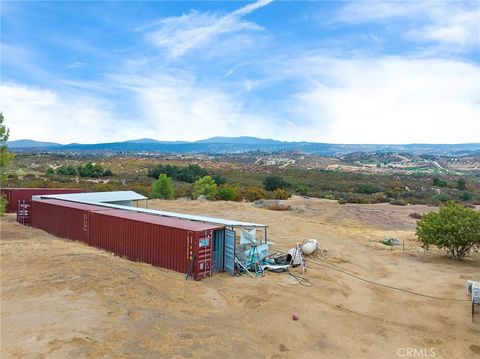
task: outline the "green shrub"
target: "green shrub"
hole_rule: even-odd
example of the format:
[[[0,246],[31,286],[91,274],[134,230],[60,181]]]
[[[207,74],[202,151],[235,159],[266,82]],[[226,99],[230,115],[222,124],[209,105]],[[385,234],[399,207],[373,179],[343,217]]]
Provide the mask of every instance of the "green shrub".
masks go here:
[[[308,192],[308,187],[302,184],[298,186],[296,191],[297,191],[298,194],[305,196],[307,196]]]
[[[0,216],[3,216],[6,210],[7,202],[8,204],[6,197],[4,195],[0,195]]]
[[[473,194],[471,192],[465,191],[461,194],[463,195],[460,195],[460,199],[464,201],[469,201],[473,198]]]
[[[342,199],[349,203],[365,204],[369,204],[372,203],[372,199],[371,196],[363,195],[359,194],[347,193]]]
[[[279,188],[274,191],[273,190],[272,197],[274,199],[285,200],[289,198],[290,198],[290,194],[286,191],[282,189]]]
[[[321,197],[322,198],[331,200],[335,200],[336,198],[336,197],[333,193],[329,192],[328,193],[324,193]]]
[[[391,205],[404,206],[408,205],[408,202],[402,199],[397,199],[393,200],[389,202]]]
[[[208,174],[207,170],[195,164],[190,164],[186,166],[181,167],[173,165],[167,165],[159,164],[158,166],[152,167],[147,170],[147,176],[149,177],[158,178],[159,175],[163,173],[172,178],[173,180],[183,182],[192,183]]]
[[[86,163],[88,164],[83,164],[77,167],[77,170],[80,177],[99,178],[103,176],[104,170],[101,165],[90,163]],[[57,173],[58,175],[58,170]]]
[[[17,169],[15,173],[18,178],[23,178],[26,174],[26,173],[23,169],[19,168],[21,169]]]
[[[445,203],[452,200],[452,197],[449,195],[445,193],[441,193],[433,197],[433,200],[438,203],[438,202],[443,203]]]
[[[218,186],[223,185],[227,183],[227,178],[224,177],[220,175],[213,175],[212,177],[215,182]]]
[[[234,187],[226,185],[223,185],[217,189],[217,199],[227,201],[238,201],[240,197],[238,190]]]
[[[70,165],[62,165],[56,169],[56,173],[57,175],[66,176],[76,176],[77,174],[77,169],[74,167]]]
[[[375,185],[368,183],[360,183],[362,184],[358,184],[355,188],[355,192],[357,193],[366,194],[372,194],[380,192],[384,191],[383,190],[383,189]]]
[[[446,187],[447,185],[446,181],[441,179],[437,177],[435,177],[431,180],[433,181],[433,185],[437,187]]]
[[[264,178],[263,182],[262,182],[265,189],[265,190],[270,191],[274,191],[277,189],[285,189],[290,187],[291,185],[280,176],[272,174]]]
[[[423,216],[420,214],[416,212],[412,213],[410,213],[409,216],[410,217],[414,219],[421,219]]]
[[[375,194],[372,198],[372,203],[389,203],[390,201],[390,199],[386,197],[382,194],[378,193],[380,194]]]
[[[245,200],[251,202],[261,199],[265,199],[269,198],[268,193],[264,190],[261,188],[253,186],[249,186],[244,188],[241,192],[241,197]]]
[[[191,183],[176,182],[174,186],[174,198],[192,198],[193,196],[193,187]]]
[[[106,169],[103,173],[103,177],[109,177],[113,176],[113,172],[109,169]]]

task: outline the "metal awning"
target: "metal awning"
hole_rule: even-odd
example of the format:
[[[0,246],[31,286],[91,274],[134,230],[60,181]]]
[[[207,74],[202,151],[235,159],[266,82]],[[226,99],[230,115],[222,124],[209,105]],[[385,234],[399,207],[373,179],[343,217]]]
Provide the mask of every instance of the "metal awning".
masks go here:
[[[50,199],[57,199],[74,202],[100,206],[154,215],[181,219],[207,223],[221,224],[227,227],[258,228],[268,228],[268,225],[219,218],[187,214],[165,211],[136,207],[126,206],[116,204],[104,203],[108,202],[128,200],[146,199],[147,198],[132,191],[121,191],[119,192],[103,192],[78,194],[58,195],[47,195],[35,196],[33,200]],[[107,194],[124,193],[131,193],[139,196],[139,198],[133,196],[129,198],[121,195],[103,195],[109,193]],[[91,196],[84,196],[86,195],[93,195]]]
[[[76,202],[92,204],[96,204],[108,202],[127,201],[147,200],[148,198],[140,194],[133,191],[112,191],[108,192],[91,192],[85,193],[65,194],[47,195],[43,195],[37,196],[46,199],[55,199]]]

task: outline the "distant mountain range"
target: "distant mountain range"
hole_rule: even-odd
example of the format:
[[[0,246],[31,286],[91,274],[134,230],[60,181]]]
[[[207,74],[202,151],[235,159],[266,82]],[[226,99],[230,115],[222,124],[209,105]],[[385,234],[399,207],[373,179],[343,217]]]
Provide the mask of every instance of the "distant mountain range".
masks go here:
[[[417,154],[455,155],[480,154],[480,143],[458,144],[402,144],[398,145],[380,144],[335,144],[308,142],[289,142],[270,139],[264,139],[253,137],[242,136],[240,137],[214,137],[193,142],[181,141],[162,141],[146,138],[121,142],[90,144],[81,144],[75,143],[64,145],[58,143],[37,141],[25,139],[7,142],[8,147],[13,151],[18,152],[47,151],[52,152],[87,152],[92,153],[145,152],[180,153],[208,153],[212,154],[233,153],[238,153],[254,151],[274,152],[283,151],[297,151],[326,156],[336,156],[354,152],[401,152]]]

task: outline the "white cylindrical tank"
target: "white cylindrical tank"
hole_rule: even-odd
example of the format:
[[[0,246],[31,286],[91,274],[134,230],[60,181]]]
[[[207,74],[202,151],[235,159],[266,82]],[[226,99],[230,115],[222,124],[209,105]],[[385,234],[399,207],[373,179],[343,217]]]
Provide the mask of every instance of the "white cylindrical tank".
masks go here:
[[[312,239],[308,239],[310,240],[305,241],[302,246],[302,250],[305,255],[311,255],[314,251],[318,249],[319,245],[319,244],[318,240]]]

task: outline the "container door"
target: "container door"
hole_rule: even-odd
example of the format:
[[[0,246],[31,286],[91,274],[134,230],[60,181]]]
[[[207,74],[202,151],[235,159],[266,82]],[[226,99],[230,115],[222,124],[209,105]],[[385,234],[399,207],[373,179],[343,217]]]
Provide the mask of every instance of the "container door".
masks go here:
[[[17,216],[17,222],[18,222],[25,225],[29,225],[31,220],[31,201],[21,200],[18,201]]]
[[[225,232],[225,247],[224,254],[225,252],[224,261],[224,268],[229,274],[234,275],[235,275],[235,231],[226,229]]]
[[[211,275],[212,251],[213,231],[205,231],[204,235],[198,239],[198,246],[196,250],[197,254],[196,260],[196,274],[195,279],[200,281],[200,279]]]
[[[224,250],[225,236],[225,232],[222,228],[222,230],[215,230],[213,235],[214,239],[213,243],[212,266],[212,271],[214,273],[223,271],[224,267]]]

